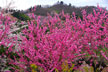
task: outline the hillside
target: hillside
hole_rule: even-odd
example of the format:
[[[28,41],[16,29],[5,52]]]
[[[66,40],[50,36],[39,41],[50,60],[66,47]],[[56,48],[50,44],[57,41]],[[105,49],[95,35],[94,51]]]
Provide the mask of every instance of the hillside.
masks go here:
[[[93,6],[77,7],[73,6],[70,4],[68,5],[62,2],[62,1],[60,2],[55,4],[51,6],[45,7],[40,6],[42,5],[37,5],[36,10],[34,13],[37,15],[39,15],[46,16],[48,12],[49,14],[50,12],[50,14],[55,11],[56,13],[60,13],[63,9],[64,13],[66,13],[72,14],[73,11],[74,13],[75,11],[76,15],[81,16],[81,12],[84,8],[87,12],[87,14],[92,12],[94,10],[92,9],[97,9],[97,7]],[[27,13],[31,12],[33,10],[30,10],[34,8],[35,7],[30,7],[27,11]]]

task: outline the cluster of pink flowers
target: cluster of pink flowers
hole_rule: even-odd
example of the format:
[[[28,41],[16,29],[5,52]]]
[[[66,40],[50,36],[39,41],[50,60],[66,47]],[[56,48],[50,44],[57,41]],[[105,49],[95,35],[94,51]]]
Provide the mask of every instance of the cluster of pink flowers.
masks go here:
[[[71,65],[72,62],[76,62],[74,61],[85,57],[86,59],[86,55],[89,55],[93,57],[98,57],[98,56],[97,52],[101,52],[99,53],[106,59],[104,60],[108,60],[108,54],[104,55],[103,51],[101,51],[105,48],[108,48],[108,11],[101,9],[103,8],[98,8],[97,10],[93,10],[93,13],[87,15],[85,10],[82,11],[83,19],[78,18],[76,19],[75,13],[73,13],[71,18],[69,14],[64,14],[63,12],[59,14],[55,14],[53,17],[49,15],[46,19],[43,20],[43,22],[40,21],[41,16],[39,16],[36,20],[32,20],[27,22],[28,26],[28,30],[26,27],[24,30],[22,30],[23,35],[21,35],[21,42],[19,45],[18,51],[15,52],[19,55],[19,60],[17,57],[13,60],[11,60],[12,62],[12,64],[16,65],[22,68],[26,71],[27,71],[28,67],[30,67],[31,64],[34,64],[41,67],[42,68],[47,72],[51,72],[54,71],[55,68],[59,70],[61,70],[61,67],[62,63],[66,61]],[[0,40],[2,35],[1,34],[3,34],[6,32],[3,33],[0,31]],[[41,26],[40,23],[42,23],[43,24]],[[32,17],[35,18],[35,16]],[[1,17],[0,19],[1,21]],[[63,19],[64,18],[66,19]],[[6,31],[7,33],[7,30]]]
[[[16,21],[12,21],[10,17],[5,15],[6,14],[1,13],[0,16],[0,47],[2,45],[6,47],[13,47],[11,46],[15,45],[17,39],[16,35],[14,36],[12,36],[11,30],[12,26],[12,22],[13,23]]]
[[[8,37],[10,26],[10,22],[11,22],[9,17],[5,16],[2,15],[4,14],[0,14],[0,45],[7,45],[6,42],[8,43]]]

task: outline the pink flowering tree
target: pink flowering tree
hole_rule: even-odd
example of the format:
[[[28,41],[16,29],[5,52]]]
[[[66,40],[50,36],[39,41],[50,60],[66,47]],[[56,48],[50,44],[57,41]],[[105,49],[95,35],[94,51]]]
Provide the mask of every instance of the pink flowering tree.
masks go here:
[[[33,13],[32,15],[34,20],[28,21],[28,28],[26,28],[23,30],[22,31],[23,35],[21,35],[21,42],[19,45],[18,51],[16,51],[18,58],[14,56],[14,60],[11,60],[13,65],[17,66],[17,68],[14,67],[15,70],[18,71],[22,70],[28,72],[26,71],[32,70],[31,65],[34,64],[40,68],[38,68],[40,71],[43,70],[46,72],[52,72],[56,69],[58,69],[60,72],[62,69],[62,64],[66,61],[67,61],[69,66],[70,66],[73,64],[75,64],[74,70],[80,67],[79,62],[82,63],[82,61],[85,61],[88,65],[93,66],[95,71],[99,67],[94,65],[94,64],[105,67],[107,65],[104,63],[108,63],[108,21],[108,11],[104,10],[103,9],[98,7],[98,8],[96,11],[94,8],[93,13],[87,15],[85,10],[82,11],[83,18],[82,20],[79,18],[76,19],[75,13],[72,14],[72,17],[70,17],[70,15],[62,13],[58,14],[56,14],[53,17],[49,15],[43,20],[41,22],[41,16],[37,16],[39,17],[37,19]],[[103,63],[105,65],[103,65],[99,63]]]
[[[10,17],[6,16],[5,14],[1,12],[0,17],[0,71],[5,71],[5,68],[9,67],[6,65],[8,63],[7,59],[8,61],[7,56],[9,54],[7,54],[11,49],[12,51],[11,47],[12,48],[15,42],[15,40],[12,40],[15,38],[10,36],[11,32],[10,33],[11,23],[12,25],[13,21],[11,21]]]

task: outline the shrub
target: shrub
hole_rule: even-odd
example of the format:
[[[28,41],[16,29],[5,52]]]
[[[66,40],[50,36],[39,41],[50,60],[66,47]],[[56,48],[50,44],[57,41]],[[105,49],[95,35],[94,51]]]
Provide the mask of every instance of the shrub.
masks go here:
[[[29,16],[25,15],[24,13],[18,12],[14,12],[12,15],[20,20],[25,21],[30,20]]]
[[[46,72],[52,72],[56,69],[59,71],[63,70],[62,69],[62,64],[66,61],[71,68],[72,64],[75,64],[73,71],[78,68],[81,64],[83,60],[84,61],[89,65],[93,67],[95,72],[100,66],[105,67],[108,60],[108,53],[107,55],[108,49],[108,21],[107,23],[108,19],[107,11],[102,9],[98,7],[97,12],[94,9],[94,14],[91,13],[91,14],[86,15],[86,11],[84,10],[82,11],[83,17],[82,15],[83,20],[79,18],[76,19],[75,13],[72,14],[72,18],[67,14],[62,13],[60,14],[55,14],[54,18],[49,15],[49,16],[41,22],[40,19],[40,15],[37,19],[37,20],[28,21],[28,29],[25,28],[22,32],[25,35],[21,36],[22,41],[19,45],[20,47],[18,51],[15,52],[18,54],[19,58],[14,58],[14,60],[11,60],[13,65],[17,66],[17,70],[20,68],[24,70],[25,71],[32,70],[31,65],[32,64],[33,64],[40,67]],[[65,17],[65,21],[60,19],[63,17]],[[103,68],[100,68],[100,72],[102,69]],[[40,23],[42,23],[42,24],[40,27]],[[35,16],[32,17],[35,18]],[[105,63],[104,64],[104,65],[101,64]],[[96,67],[95,65],[93,64],[96,64]],[[96,62],[97,62],[97,64],[95,63]],[[103,62],[102,60],[103,58]],[[15,59],[15,63],[14,61]]]
[[[8,54],[7,52],[9,52],[10,50],[14,51],[10,48],[12,48],[12,44],[13,46],[15,42],[13,41],[15,41],[14,37],[11,37],[10,34],[11,34],[10,31],[11,23],[12,23],[14,22],[9,19],[11,18],[7,16],[3,16],[5,15],[1,13],[0,16],[0,71],[4,72],[5,71],[7,70],[8,72],[11,72],[9,71],[8,71],[9,69],[10,67],[6,64],[8,64],[8,56],[7,58]]]

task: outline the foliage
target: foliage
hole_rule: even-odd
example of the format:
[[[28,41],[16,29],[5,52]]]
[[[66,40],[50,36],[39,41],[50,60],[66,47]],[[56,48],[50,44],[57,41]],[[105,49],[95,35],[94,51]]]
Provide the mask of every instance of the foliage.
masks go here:
[[[25,15],[24,13],[18,12],[14,12],[12,15],[20,20],[25,21],[30,20],[29,16]]]

